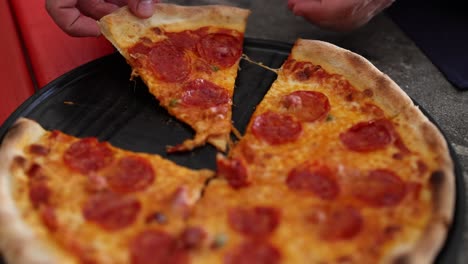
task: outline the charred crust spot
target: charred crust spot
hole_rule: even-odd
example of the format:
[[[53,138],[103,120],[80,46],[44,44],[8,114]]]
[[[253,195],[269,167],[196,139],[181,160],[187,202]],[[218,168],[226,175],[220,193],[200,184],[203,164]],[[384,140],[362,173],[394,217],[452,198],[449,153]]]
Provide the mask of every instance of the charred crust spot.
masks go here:
[[[21,168],[25,168],[26,166],[27,160],[22,156],[15,156],[13,159],[13,166],[17,166]]]
[[[309,79],[311,75],[312,74],[308,71],[306,70],[302,70],[297,72],[295,77],[296,77],[297,80],[304,81]]]
[[[448,231],[450,228],[452,224],[452,223],[449,218],[448,220],[446,217],[442,217],[438,218],[439,221],[437,222],[441,225],[444,230]]]
[[[50,151],[50,149],[42,145],[36,144],[31,144],[29,148],[29,152],[36,155],[43,156],[47,155]]]
[[[440,185],[443,184],[445,178],[445,174],[441,171],[437,171],[439,170],[432,172],[430,176],[429,181],[432,187],[435,188]]]
[[[372,97],[373,95],[373,91],[370,89],[366,89],[362,91],[363,95],[367,97]]]
[[[444,184],[445,178],[445,174],[441,171],[436,171],[432,172],[429,179],[430,188],[431,188],[433,194],[432,198],[434,206],[434,209],[436,212],[439,211],[441,206],[444,206],[441,203],[443,199],[442,196],[446,194],[442,194],[442,185]]]
[[[392,263],[395,264],[406,264],[411,263],[410,258],[406,253],[401,255],[400,255],[395,258]]]
[[[346,58],[350,64],[354,66],[354,68],[360,69],[362,68],[364,64],[362,59],[354,54],[350,52],[346,52],[345,55]]]
[[[366,60],[369,60],[368,56],[361,57],[351,52],[347,52],[344,54],[346,59],[353,69],[355,70],[356,74],[364,74],[368,75],[370,73],[368,69],[369,69],[368,64]],[[374,74],[370,74],[371,78],[373,78]]]
[[[9,138],[13,138],[18,137],[21,133],[22,129],[23,131],[22,125],[23,127],[23,122],[19,122],[17,121],[11,126],[9,130],[8,135]]]
[[[387,101],[392,102],[396,100],[400,100],[400,96],[396,93],[395,93],[393,89],[389,89],[390,86],[391,88],[394,84],[395,85],[385,74],[382,73],[378,75],[373,75],[373,77],[372,77],[375,81],[376,85],[375,89],[380,89],[385,97]],[[401,101],[402,105],[406,105],[401,107],[403,108],[407,106],[405,100],[401,100]]]
[[[392,156],[393,159],[398,160],[402,160],[403,158],[403,154],[399,152],[398,153],[394,153]]]
[[[154,33],[157,35],[162,35],[163,33],[163,32],[159,27],[155,27],[151,29],[153,32]]]

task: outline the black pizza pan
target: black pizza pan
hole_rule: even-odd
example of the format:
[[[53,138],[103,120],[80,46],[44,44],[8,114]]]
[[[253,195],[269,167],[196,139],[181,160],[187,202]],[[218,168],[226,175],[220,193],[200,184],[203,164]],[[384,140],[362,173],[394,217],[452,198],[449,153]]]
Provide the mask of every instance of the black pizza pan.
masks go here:
[[[193,137],[193,131],[187,126],[173,118],[158,103],[140,80],[130,80],[131,69],[120,54],[114,53],[81,66],[56,79],[23,103],[4,123],[0,128],[0,141],[10,127],[20,117],[27,117],[37,121],[47,130],[56,129],[78,137],[92,136],[111,143],[116,147],[139,152],[156,153],[181,165],[196,169],[201,168],[215,169],[215,160],[216,150],[210,145],[196,149],[192,152],[166,155],[165,146],[180,143],[185,139]],[[273,72],[243,60],[240,64],[233,101],[233,124],[243,134],[253,111],[277,76]],[[462,170],[452,147],[449,152],[455,164],[456,186],[456,206],[454,221],[445,244],[435,263],[455,263],[461,247],[463,238],[465,203]],[[292,44],[273,41],[245,38],[244,53],[250,58],[272,68],[279,68],[290,53]],[[427,117],[435,122],[426,112]],[[0,264],[4,263],[0,257]]]

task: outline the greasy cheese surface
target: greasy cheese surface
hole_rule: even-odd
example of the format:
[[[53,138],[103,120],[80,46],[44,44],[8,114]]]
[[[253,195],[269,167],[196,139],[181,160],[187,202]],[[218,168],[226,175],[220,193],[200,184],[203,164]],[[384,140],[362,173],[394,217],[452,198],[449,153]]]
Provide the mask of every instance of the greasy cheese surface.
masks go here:
[[[147,230],[163,230],[169,234],[176,235],[185,227],[185,217],[193,204],[199,199],[201,191],[207,178],[211,176],[211,172],[204,170],[196,171],[181,167],[156,155],[129,152],[109,146],[114,154],[114,160],[128,156],[143,158],[148,161],[155,173],[154,181],[142,190],[127,193],[123,196],[138,200],[141,206],[134,219],[129,225],[113,230],[106,230],[97,224],[86,220],[83,213],[86,202],[94,194],[105,191],[106,185],[100,171],[85,175],[72,169],[64,163],[64,155],[69,146],[80,139],[55,132],[47,132],[33,147],[27,146],[25,150],[26,156],[14,165],[14,177],[15,183],[14,196],[24,218],[43,241],[49,242],[50,247],[60,254],[69,255],[59,263],[77,263],[89,261],[94,261],[98,263],[130,263],[129,248],[131,240],[140,232]],[[41,198],[31,199],[31,168],[38,165],[41,172],[37,174],[44,178],[50,192],[46,207],[54,212],[50,214],[42,214],[42,208],[33,207],[34,201]],[[30,150],[33,148],[47,150],[43,154]],[[164,219],[157,219],[156,214],[163,215]],[[115,162],[109,166],[115,166]]]
[[[214,226],[215,232],[227,232],[236,241],[239,236],[228,230],[225,219],[226,209],[232,203],[242,206],[250,203],[259,204],[266,204],[282,209],[280,224],[270,241],[279,245],[282,255],[282,263],[373,263],[384,262],[386,256],[416,243],[430,220],[433,207],[430,180],[431,174],[438,169],[439,163],[437,156],[405,119],[397,115],[389,115],[374,97],[372,91],[360,90],[352,85],[342,76],[319,69],[312,77],[302,80],[283,67],[276,80],[262,102],[258,105],[249,125],[246,133],[230,154],[230,158],[242,161],[249,177],[250,185],[237,191],[238,196],[219,190],[220,195],[209,196],[211,185],[207,190],[208,195],[200,202],[212,205],[199,218],[210,222],[209,226]],[[302,131],[299,137],[292,142],[272,145],[265,140],[256,136],[252,131],[255,118],[266,112],[288,113],[282,104],[283,97],[295,91],[316,91],[326,95],[330,104],[330,110],[326,118],[312,122],[302,122]],[[371,151],[359,152],[348,149],[340,139],[339,135],[358,123],[382,118],[390,120],[401,140],[400,144],[393,144]],[[363,180],[370,170],[390,170],[401,179],[404,185],[398,192],[403,191],[404,198],[394,206],[372,206],[356,197],[355,183]],[[310,163],[328,167],[332,170],[339,188],[337,197],[329,200],[321,198],[313,193],[293,190],[287,187],[287,177],[291,170],[300,164]],[[323,231],[315,222],[305,220],[313,215],[319,218],[334,208],[352,207],[360,212],[362,221],[360,231],[356,234],[348,233],[344,235],[350,237],[328,241],[322,237],[320,232],[334,232],[330,230]],[[367,190],[372,193],[373,186],[369,185]],[[351,219],[351,227],[353,214],[344,216]]]
[[[130,63],[149,88],[150,91],[168,111],[182,121],[190,125],[197,133],[196,137],[203,138],[208,138],[211,136],[218,136],[227,137],[231,129],[231,111],[232,99],[228,102],[227,109],[217,109],[220,107],[212,107],[208,109],[196,109],[192,108],[188,109],[180,103],[181,98],[182,89],[186,82],[167,82],[159,80],[152,71],[151,61],[147,56],[138,54],[137,57],[130,59]],[[195,67],[191,68],[189,80],[203,79],[208,80],[227,91],[229,98],[232,98],[234,92],[234,85],[238,69],[238,61],[230,67],[225,68],[221,68],[214,65],[207,65],[208,71],[197,71]],[[155,43],[165,40],[167,37],[158,35],[152,31],[148,31],[144,36],[148,36]],[[200,60],[192,51],[186,51],[187,57],[189,57],[190,63],[193,64]],[[221,29],[212,27],[210,31],[218,33]],[[239,37],[243,37],[239,32],[231,32]]]

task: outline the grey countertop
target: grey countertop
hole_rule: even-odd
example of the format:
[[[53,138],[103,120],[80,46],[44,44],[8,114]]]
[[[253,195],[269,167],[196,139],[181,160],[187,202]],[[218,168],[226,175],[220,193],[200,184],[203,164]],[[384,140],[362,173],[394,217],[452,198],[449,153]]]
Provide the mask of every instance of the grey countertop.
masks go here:
[[[174,0],[168,2],[184,4],[229,4],[247,8],[252,11],[248,23],[246,37],[274,40],[292,43],[298,38],[315,39],[327,41],[357,53],[365,57],[384,73],[388,75],[433,118],[447,137],[449,142],[455,151],[462,166],[465,185],[468,181],[468,91],[462,92],[454,88],[441,73],[412,41],[384,14],[377,16],[362,28],[349,33],[339,33],[322,30],[315,27],[301,18],[294,16],[287,8],[287,0],[240,0],[236,1],[222,0],[202,0],[198,1],[182,0]],[[468,251],[468,232],[466,227],[463,235],[464,242],[457,258],[459,263],[468,263],[468,256],[462,251]]]

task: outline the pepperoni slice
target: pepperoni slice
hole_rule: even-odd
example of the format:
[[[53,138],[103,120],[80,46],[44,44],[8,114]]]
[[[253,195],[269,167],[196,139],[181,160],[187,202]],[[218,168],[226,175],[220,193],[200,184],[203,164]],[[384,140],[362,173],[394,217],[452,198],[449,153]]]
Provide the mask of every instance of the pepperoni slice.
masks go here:
[[[147,230],[140,233],[131,241],[130,248],[131,264],[151,264],[155,263],[162,264],[182,264],[189,263],[188,256],[186,251],[179,249],[177,245],[177,241],[170,235],[162,231],[156,230]]]
[[[139,42],[130,48],[128,50],[129,54],[134,55],[136,54],[147,55],[150,53],[151,49],[151,47],[145,44],[146,41],[142,40],[144,41]]]
[[[313,214],[309,217],[309,221],[313,224],[319,226],[319,236],[323,239],[331,241],[344,240],[348,240],[353,238],[363,229],[363,218],[359,210],[351,206],[343,206],[341,207],[337,207],[325,209],[314,209]]]
[[[395,138],[395,132],[392,124],[389,120],[385,119],[380,119],[376,120],[372,120],[367,122],[362,122],[358,123],[350,128],[345,132],[340,134],[340,139],[343,144],[349,149],[355,151],[363,152],[376,150],[381,149],[385,147],[393,142]]]
[[[39,214],[41,219],[43,223],[47,228],[48,230],[53,232],[58,230],[57,229],[59,228],[59,224],[56,215],[54,207],[48,206],[50,205],[44,205],[46,206],[41,206],[39,209]]]
[[[235,158],[227,159],[221,158],[217,158],[217,175],[226,179],[232,188],[238,189],[243,187],[247,187],[250,183],[248,177],[247,169],[241,160]]]
[[[287,112],[293,115],[300,120],[306,122],[313,122],[317,120],[322,120],[326,118],[330,110],[330,104],[328,99],[326,95],[320,92],[312,91],[295,91],[283,97],[281,103],[287,110]]]
[[[238,208],[234,208],[229,210],[228,219],[230,226],[236,231],[244,235],[257,238],[266,236],[272,233],[276,229],[279,224],[280,220],[280,213],[278,209],[270,207],[265,207],[257,206],[259,207],[248,208],[250,209]]]
[[[39,180],[33,180],[29,182],[29,197],[32,204],[34,208],[38,208],[41,204],[42,205],[48,204],[50,197],[52,193],[49,187],[45,181]]]
[[[326,200],[330,200],[334,199],[339,195],[340,189],[338,184],[332,172],[328,167],[316,165],[311,167],[302,165],[295,168],[290,171],[286,180],[287,186],[291,189],[299,191],[306,191],[311,192],[322,199]]]
[[[109,144],[102,142],[98,142],[97,138],[84,138],[70,145],[64,154],[64,163],[72,169],[85,174],[92,172],[97,171],[107,166],[112,162],[114,153],[108,145]]]
[[[276,145],[288,143],[293,142],[298,139],[301,134],[302,130],[302,124],[294,120],[291,116],[268,111],[258,116],[253,120],[252,131],[255,137],[259,139],[263,140],[272,145]]]
[[[280,263],[281,259],[281,255],[278,249],[267,242],[259,240],[255,240],[253,241],[246,241],[239,245],[229,252],[224,256],[224,264],[276,264]]]
[[[406,194],[406,184],[392,171],[385,169],[379,169],[377,170],[370,171],[366,177],[355,184],[354,189],[354,194],[357,198],[374,207],[386,207],[395,206],[402,201]]]
[[[186,49],[192,50],[196,48],[196,45],[199,40],[200,37],[198,35],[191,31],[183,31],[181,32],[174,33],[170,32],[166,32],[165,34],[168,38],[171,43],[176,46],[181,48]]]
[[[193,106],[207,108],[220,105],[227,104],[230,100],[230,95],[226,90],[219,86],[215,84],[204,79],[195,79],[186,84],[183,89],[182,98],[181,96],[182,103],[189,106]]]
[[[187,57],[184,50],[177,47],[173,45],[168,41],[162,41],[155,44],[151,50],[149,54],[149,58],[152,64],[153,69],[158,78],[164,81],[171,82],[180,82],[186,79],[189,75],[191,71],[188,55]]]
[[[222,33],[213,33],[205,36],[198,42],[197,47],[198,54],[203,58],[209,62],[218,66],[225,68],[229,67],[236,63],[240,57],[242,52],[242,39],[234,37],[234,36]]]
[[[101,192],[103,193],[98,193],[90,197],[83,207],[82,212],[86,220],[93,222],[102,228],[111,231],[122,229],[132,224],[135,220],[141,208],[140,202],[134,198],[121,196],[110,192]]]
[[[144,190],[146,188],[151,184],[152,184],[155,178],[155,173],[149,161],[141,157],[135,156],[127,156],[120,159],[117,163],[110,171],[106,173],[107,181],[112,190],[122,193],[132,192]]]

